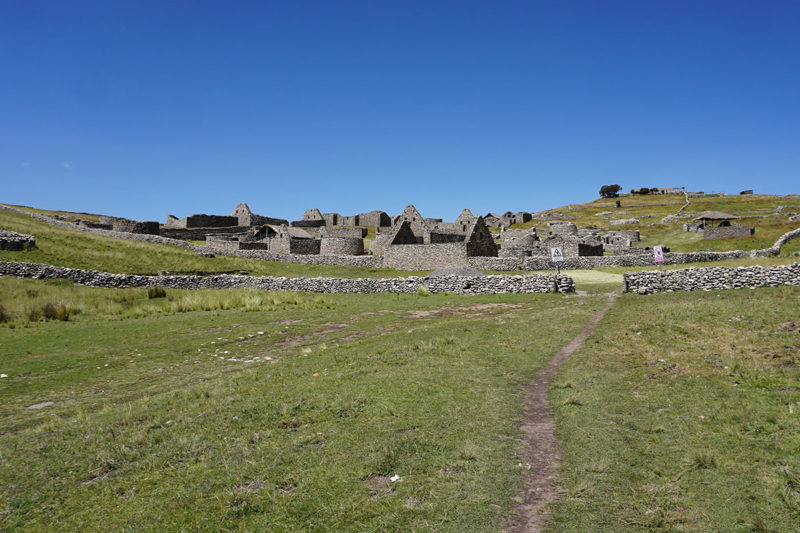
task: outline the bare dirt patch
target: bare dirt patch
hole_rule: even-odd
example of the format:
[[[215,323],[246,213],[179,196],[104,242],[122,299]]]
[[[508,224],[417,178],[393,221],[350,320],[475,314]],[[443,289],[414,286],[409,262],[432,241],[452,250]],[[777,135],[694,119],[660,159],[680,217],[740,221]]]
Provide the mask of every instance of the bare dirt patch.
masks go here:
[[[555,484],[561,457],[555,434],[555,426],[548,400],[548,390],[552,379],[569,356],[577,350],[591,333],[615,300],[617,293],[610,293],[608,304],[593,315],[586,327],[565,346],[534,379],[527,387],[526,403],[523,424],[520,428],[525,440],[523,455],[531,467],[525,474],[522,502],[514,508],[514,513],[505,524],[504,531],[511,532],[541,532],[548,518],[546,506],[556,500],[558,496]]]
[[[415,319],[424,318],[445,316],[457,314],[463,314],[470,311],[489,311],[501,309],[512,309],[525,307],[527,304],[489,303],[484,304],[473,304],[468,306],[454,307],[442,307],[438,308],[409,311],[406,317]]]
[[[306,335],[301,336],[291,337],[275,343],[276,346],[290,347],[302,345],[311,340],[338,331],[347,327],[347,324],[324,324],[324,326],[328,326],[325,329],[319,330]]]
[[[391,481],[388,476],[377,474],[371,474],[363,481],[370,491],[370,496],[374,497],[389,496],[394,493],[394,489],[391,485]]]

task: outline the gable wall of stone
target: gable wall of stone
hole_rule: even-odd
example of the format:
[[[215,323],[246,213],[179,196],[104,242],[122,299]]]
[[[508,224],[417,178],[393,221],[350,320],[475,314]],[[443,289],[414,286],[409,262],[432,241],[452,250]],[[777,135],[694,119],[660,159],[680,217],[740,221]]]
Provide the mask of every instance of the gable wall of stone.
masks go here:
[[[415,245],[395,245],[387,246],[384,251],[384,267],[406,270],[430,270],[446,266],[467,265],[467,251],[465,243],[439,243],[441,244]]]

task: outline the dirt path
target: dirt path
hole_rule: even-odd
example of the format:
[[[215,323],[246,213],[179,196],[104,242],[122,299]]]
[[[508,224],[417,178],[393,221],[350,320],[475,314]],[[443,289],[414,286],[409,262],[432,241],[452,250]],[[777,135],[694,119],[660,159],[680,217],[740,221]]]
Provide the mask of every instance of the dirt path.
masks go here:
[[[618,293],[610,293],[608,297],[608,303],[593,315],[584,329],[569,342],[535,377],[527,389],[526,406],[523,424],[521,428],[526,443],[524,455],[530,466],[524,482],[523,501],[514,508],[514,513],[505,524],[504,532],[541,532],[549,516],[544,511],[546,505],[556,500],[558,496],[555,485],[558,475],[560,456],[555,435],[555,427],[548,400],[548,390],[552,379],[569,356],[579,348],[614,303]]]

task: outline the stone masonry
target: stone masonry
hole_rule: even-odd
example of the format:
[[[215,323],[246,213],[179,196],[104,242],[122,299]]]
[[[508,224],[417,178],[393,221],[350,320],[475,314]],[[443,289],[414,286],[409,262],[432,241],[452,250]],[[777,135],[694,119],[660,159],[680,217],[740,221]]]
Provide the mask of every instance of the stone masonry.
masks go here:
[[[0,262],[0,275],[39,279],[67,279],[79,284],[96,287],[122,288],[159,286],[180,289],[200,289],[211,288],[218,289],[248,287],[266,290],[330,293],[415,293],[422,287],[433,293],[443,292],[468,295],[486,294],[574,292],[573,278],[563,275],[485,276],[459,276],[388,278],[317,278],[255,277],[236,275],[192,276],[150,276],[108,273],[92,270],[73,269],[32,263],[10,262]]]
[[[670,292],[677,291],[718,290],[786,285],[800,286],[800,264],[796,263],[791,265],[735,267],[697,267],[675,270],[631,272],[624,273],[624,290],[641,294],[650,294],[663,291]]]
[[[32,249],[36,248],[34,236],[5,230],[0,230],[0,250],[20,251]]]

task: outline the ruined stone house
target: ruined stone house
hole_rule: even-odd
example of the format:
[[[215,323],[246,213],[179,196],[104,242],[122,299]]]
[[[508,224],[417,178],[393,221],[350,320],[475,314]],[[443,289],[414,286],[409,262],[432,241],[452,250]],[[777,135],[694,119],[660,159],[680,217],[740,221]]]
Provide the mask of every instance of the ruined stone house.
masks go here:
[[[407,209],[404,213],[406,217],[392,234],[392,238],[383,250],[384,266],[392,268],[399,268],[415,270],[434,269],[445,266],[467,265],[469,257],[482,256],[497,257],[497,248],[494,239],[481,217],[476,218],[465,234],[448,234],[428,231],[428,243],[420,242],[414,230],[414,211]]]

